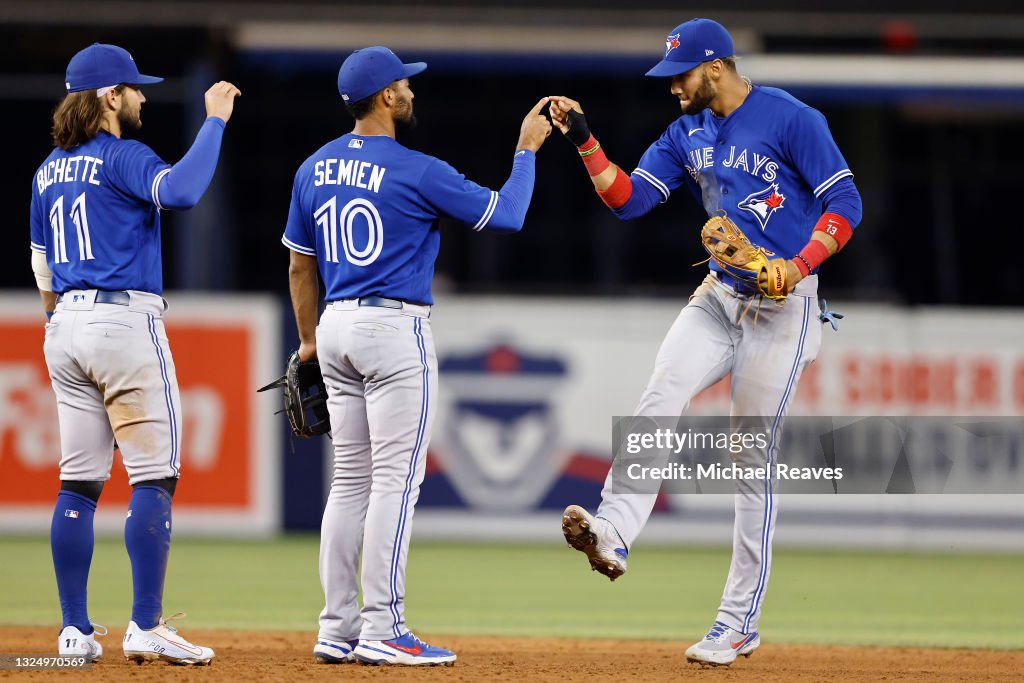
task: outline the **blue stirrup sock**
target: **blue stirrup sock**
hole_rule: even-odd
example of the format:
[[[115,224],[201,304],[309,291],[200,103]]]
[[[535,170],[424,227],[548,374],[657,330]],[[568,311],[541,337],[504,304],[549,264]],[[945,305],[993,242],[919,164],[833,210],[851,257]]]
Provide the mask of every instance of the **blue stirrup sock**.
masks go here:
[[[132,619],[142,630],[148,630],[158,625],[162,610],[162,597],[171,537],[171,496],[165,489],[155,486],[138,486],[133,491],[130,501],[128,515],[125,525],[125,542],[132,569],[133,593]]]
[[[93,524],[96,502],[82,495],[62,489],[58,494],[50,529],[51,548],[58,591],[63,617],[63,627],[74,626],[87,635],[93,631],[88,615],[87,602],[87,590],[88,578],[94,546],[94,533]]]

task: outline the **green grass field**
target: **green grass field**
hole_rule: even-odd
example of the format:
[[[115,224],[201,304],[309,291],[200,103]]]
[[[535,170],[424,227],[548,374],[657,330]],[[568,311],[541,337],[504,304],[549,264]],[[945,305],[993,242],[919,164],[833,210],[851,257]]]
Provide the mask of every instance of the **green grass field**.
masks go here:
[[[729,562],[727,550],[639,548],[630,559],[629,573],[613,585],[589,569],[582,555],[558,545],[469,545],[416,543],[411,551],[407,615],[412,627],[425,633],[674,639],[692,639],[705,631],[714,617]],[[778,551],[760,628],[774,642],[963,647],[1024,648],[1024,556],[839,553]],[[317,575],[317,537],[292,535],[271,543],[178,539],[173,544],[165,598],[166,612],[188,611],[187,627],[315,631],[322,598]],[[59,624],[60,618],[47,538],[0,538],[0,624]],[[98,541],[90,581],[90,609],[93,619],[109,626],[128,622],[131,586],[128,559],[119,538]]]

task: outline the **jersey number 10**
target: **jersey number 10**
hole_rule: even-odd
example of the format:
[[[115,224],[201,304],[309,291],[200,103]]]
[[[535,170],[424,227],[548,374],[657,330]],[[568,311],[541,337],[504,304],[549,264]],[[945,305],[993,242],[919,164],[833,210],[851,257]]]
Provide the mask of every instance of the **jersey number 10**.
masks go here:
[[[384,237],[382,221],[380,215],[375,207],[370,201],[361,198],[351,199],[338,213],[336,196],[332,196],[314,212],[313,216],[316,224],[322,231],[325,248],[325,261],[339,264],[338,246],[339,236],[346,260],[356,266],[368,266],[378,258],[382,250]],[[357,217],[362,217],[367,223],[367,241],[363,249],[357,249],[354,244],[353,228]]]
[[[86,210],[86,196],[84,192],[74,200],[71,206],[70,215],[72,221],[76,227],[80,260],[94,260]],[[69,263],[66,248],[64,210],[64,196],[60,195],[56,200],[49,211],[49,219],[53,234],[54,256],[54,263]]]

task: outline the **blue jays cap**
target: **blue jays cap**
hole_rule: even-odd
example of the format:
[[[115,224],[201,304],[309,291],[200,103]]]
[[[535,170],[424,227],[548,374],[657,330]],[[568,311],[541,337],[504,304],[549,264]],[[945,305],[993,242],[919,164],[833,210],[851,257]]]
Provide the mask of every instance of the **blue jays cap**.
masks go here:
[[[65,84],[68,92],[75,92],[123,84],[138,85],[158,83],[165,79],[141,74],[130,54],[122,48],[108,44],[95,43],[74,55],[67,66]]]
[[[338,73],[338,89],[344,101],[352,103],[359,101],[383,89],[391,83],[417,74],[427,69],[427,64],[422,62],[403,64],[396,54],[384,46],[374,46],[354,51],[344,62]]]
[[[666,38],[664,58],[644,75],[648,76],[661,77],[672,76],[683,73],[706,61],[732,56],[734,52],[733,42],[729,34],[722,25],[710,19],[696,18],[677,26]]]

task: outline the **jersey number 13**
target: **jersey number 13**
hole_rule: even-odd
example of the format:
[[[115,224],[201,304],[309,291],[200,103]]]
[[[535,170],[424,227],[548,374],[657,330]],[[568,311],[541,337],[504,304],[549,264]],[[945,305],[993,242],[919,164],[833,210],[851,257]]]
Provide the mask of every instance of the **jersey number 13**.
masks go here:
[[[314,212],[313,216],[317,226],[322,232],[327,262],[339,263],[338,241],[340,232],[341,247],[347,261],[355,266],[368,266],[378,258],[382,250],[384,237],[383,226],[379,212],[371,202],[362,198],[353,199],[343,206],[339,213],[337,209],[337,196],[332,196]],[[361,217],[367,223],[367,241],[362,249],[356,249],[353,230],[356,219]]]

